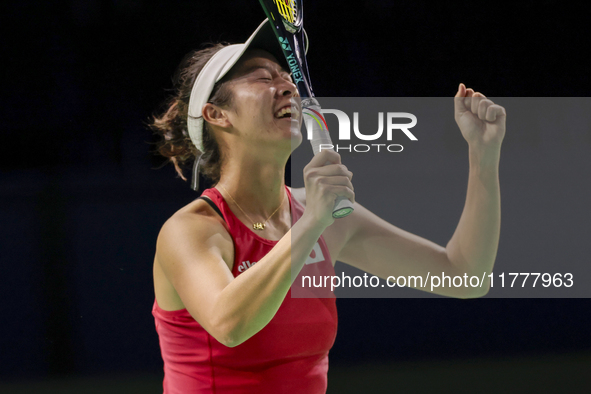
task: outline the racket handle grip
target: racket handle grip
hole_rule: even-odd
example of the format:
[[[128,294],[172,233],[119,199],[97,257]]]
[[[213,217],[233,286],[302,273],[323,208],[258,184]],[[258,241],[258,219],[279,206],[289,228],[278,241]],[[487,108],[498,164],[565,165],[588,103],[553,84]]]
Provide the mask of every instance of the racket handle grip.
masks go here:
[[[306,98],[301,101],[302,108],[305,108],[304,114],[308,116],[308,120],[304,115],[306,127],[312,134],[312,139],[310,140],[315,155],[321,151],[321,145],[326,144],[332,146],[332,142],[325,121],[322,116],[321,108],[316,99],[312,97],[313,98]],[[345,217],[352,213],[354,209],[351,201],[344,197],[340,196],[336,199],[332,214],[333,218],[340,218]]]
[[[333,218],[342,218],[347,216],[352,213],[354,209],[353,204],[348,198],[341,196],[337,196],[333,210],[332,214]],[[325,165],[330,164],[328,161]]]

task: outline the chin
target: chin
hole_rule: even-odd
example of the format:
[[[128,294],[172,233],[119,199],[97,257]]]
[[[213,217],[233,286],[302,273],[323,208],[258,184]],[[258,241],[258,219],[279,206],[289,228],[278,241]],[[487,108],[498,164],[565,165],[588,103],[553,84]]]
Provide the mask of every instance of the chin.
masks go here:
[[[291,143],[291,150],[292,152],[301,145],[302,141],[302,136],[301,134],[297,134],[297,135],[292,134]]]
[[[303,138],[301,131],[301,123],[300,125],[298,121],[292,121],[292,123],[290,129],[290,136],[292,148],[292,151],[300,145],[301,145]]]

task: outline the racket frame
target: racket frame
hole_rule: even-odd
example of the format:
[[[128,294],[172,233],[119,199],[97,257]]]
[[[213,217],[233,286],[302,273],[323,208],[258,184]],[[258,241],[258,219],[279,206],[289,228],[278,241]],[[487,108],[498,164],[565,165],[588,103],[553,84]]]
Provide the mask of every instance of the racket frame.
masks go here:
[[[259,0],[261,5],[274,29],[275,34],[281,47],[290,72],[301,99],[302,110],[311,110],[315,113],[321,114],[321,108],[314,95],[310,79],[304,46],[303,11],[302,0]],[[314,127],[312,144],[315,154],[319,153],[320,144],[332,144],[327,127]],[[333,211],[333,218],[342,218],[353,212],[353,204],[347,199],[343,197],[337,197]],[[284,4],[286,1],[296,6],[296,16],[293,23],[284,19],[278,8],[278,3]]]

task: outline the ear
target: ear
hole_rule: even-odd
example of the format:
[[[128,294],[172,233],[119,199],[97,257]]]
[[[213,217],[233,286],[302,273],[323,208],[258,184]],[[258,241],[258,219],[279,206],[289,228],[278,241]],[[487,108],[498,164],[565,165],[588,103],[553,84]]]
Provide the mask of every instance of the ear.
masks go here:
[[[206,103],[202,109],[203,119],[209,123],[216,126],[224,128],[228,128],[232,126],[231,122],[229,120],[225,111],[219,107],[215,105],[210,103]]]

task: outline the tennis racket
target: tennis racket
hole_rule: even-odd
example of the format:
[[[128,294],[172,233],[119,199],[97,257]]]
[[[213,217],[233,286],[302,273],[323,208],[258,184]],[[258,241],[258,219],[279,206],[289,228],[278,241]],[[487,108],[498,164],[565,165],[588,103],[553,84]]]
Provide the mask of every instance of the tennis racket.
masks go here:
[[[302,0],[259,0],[270,22],[274,26],[274,30],[290,69],[292,77],[297,87],[301,100],[302,110],[306,126],[312,134],[311,144],[315,155],[319,153],[321,145],[332,145],[326,122],[322,114],[321,108],[313,93],[308,71],[304,46],[303,13]],[[338,196],[332,214],[334,218],[340,218],[349,215],[353,210],[353,204],[346,198]]]

